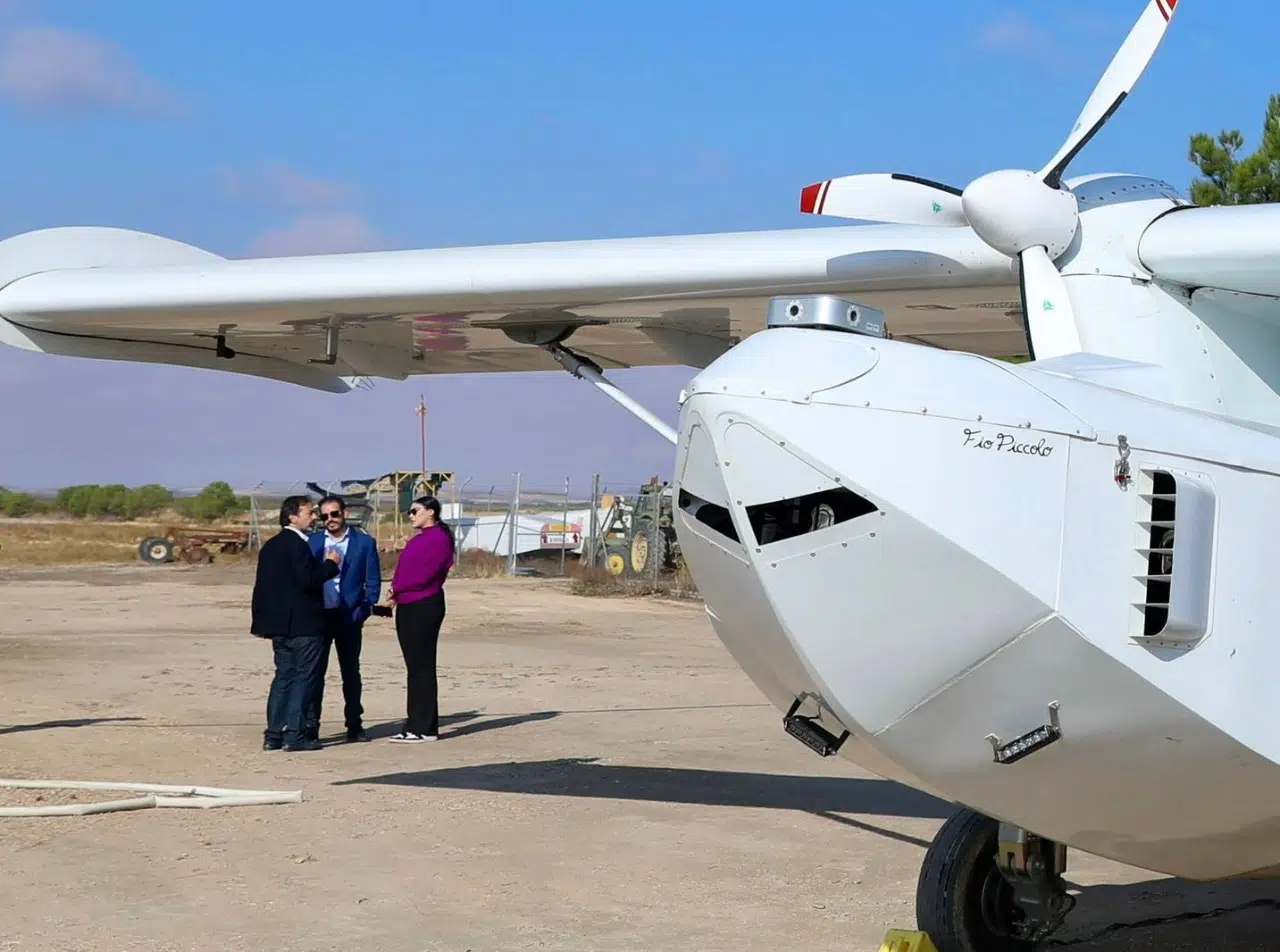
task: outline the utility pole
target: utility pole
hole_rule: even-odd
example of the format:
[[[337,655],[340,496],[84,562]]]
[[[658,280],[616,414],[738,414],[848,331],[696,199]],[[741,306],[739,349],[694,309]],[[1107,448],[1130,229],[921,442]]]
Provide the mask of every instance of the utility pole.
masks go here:
[[[426,479],[426,421],[427,409],[423,395],[420,394],[420,401],[415,410],[420,419],[421,468],[421,472]]]

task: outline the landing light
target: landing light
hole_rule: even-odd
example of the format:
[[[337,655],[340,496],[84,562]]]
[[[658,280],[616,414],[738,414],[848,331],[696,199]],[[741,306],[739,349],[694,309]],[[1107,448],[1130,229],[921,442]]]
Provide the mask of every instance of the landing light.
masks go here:
[[[1062,735],[1060,728],[1053,725],[1044,725],[1005,744],[998,744],[998,739],[993,739],[994,757],[995,762],[1001,764],[1011,764],[1060,739]]]
[[[846,729],[838,737],[825,729],[809,717],[797,713],[804,698],[797,698],[784,717],[784,728],[787,733],[821,756],[826,757],[837,753],[851,733]]]

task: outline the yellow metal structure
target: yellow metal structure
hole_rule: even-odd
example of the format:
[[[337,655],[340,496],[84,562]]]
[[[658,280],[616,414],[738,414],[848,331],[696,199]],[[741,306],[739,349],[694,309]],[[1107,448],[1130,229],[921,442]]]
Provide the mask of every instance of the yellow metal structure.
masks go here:
[[[918,931],[896,930],[887,933],[880,947],[880,952],[937,952],[936,947],[926,933]]]
[[[374,537],[378,548],[385,551],[397,551],[402,549],[413,532],[406,511],[412,499],[423,495],[439,496],[441,487],[446,483],[453,483],[455,475],[451,472],[394,471],[368,482],[365,487],[367,501],[372,508],[372,525],[368,529]]]

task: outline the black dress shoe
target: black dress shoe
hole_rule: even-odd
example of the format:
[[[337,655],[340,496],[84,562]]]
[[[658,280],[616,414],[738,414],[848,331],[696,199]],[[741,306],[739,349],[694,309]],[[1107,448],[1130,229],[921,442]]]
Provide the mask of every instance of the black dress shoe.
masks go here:
[[[364,729],[356,729],[354,730],[348,730],[346,734],[346,742],[350,743],[357,742],[368,742],[372,739]]]
[[[280,750],[282,747],[282,741],[278,740],[271,740],[264,740],[263,747],[264,751],[269,751]]]
[[[283,750],[287,752],[313,751],[323,749],[323,745],[319,742],[308,738],[305,738],[283,746]]]

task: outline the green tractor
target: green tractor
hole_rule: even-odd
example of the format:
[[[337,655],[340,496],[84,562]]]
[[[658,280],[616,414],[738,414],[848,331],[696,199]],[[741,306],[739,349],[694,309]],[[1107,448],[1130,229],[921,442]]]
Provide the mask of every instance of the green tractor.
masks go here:
[[[673,522],[673,497],[670,485],[659,481],[656,476],[640,488],[639,495],[628,503],[620,521],[626,526],[625,532],[606,543],[605,566],[612,574],[645,577],[666,574],[676,569],[680,555]]]

